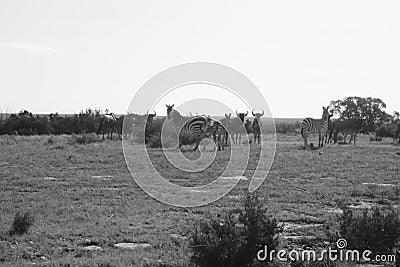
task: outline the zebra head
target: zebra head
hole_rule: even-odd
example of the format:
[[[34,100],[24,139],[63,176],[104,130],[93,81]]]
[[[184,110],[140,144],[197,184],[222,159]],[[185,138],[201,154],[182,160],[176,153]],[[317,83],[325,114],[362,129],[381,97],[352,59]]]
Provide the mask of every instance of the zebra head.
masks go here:
[[[169,115],[171,114],[173,110],[174,104],[170,105],[166,104],[167,110],[167,116],[169,120],[171,116]]]
[[[329,107],[324,108],[326,107],[322,107],[323,109],[323,113],[322,118],[324,121],[328,121],[329,120],[331,116],[329,116],[333,113],[330,114],[328,108],[330,107],[328,106]]]
[[[241,121],[244,122],[244,118],[248,115],[248,110],[246,114],[244,113],[238,113],[236,110],[236,114],[238,118],[240,118]]]

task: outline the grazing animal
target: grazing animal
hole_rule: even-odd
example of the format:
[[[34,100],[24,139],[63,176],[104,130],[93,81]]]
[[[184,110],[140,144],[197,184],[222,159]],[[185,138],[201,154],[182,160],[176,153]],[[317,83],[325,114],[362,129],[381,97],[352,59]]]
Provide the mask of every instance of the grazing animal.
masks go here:
[[[245,115],[245,113],[237,113],[237,110],[236,113],[237,117],[231,120],[231,124],[230,131],[232,136],[232,140],[236,145],[240,144],[241,140],[241,134],[244,133],[245,133],[244,122],[244,118],[248,115],[248,111]],[[236,136],[236,140],[235,140],[234,136]]]
[[[398,124],[396,132],[393,139],[393,144],[397,141],[399,144],[400,142],[400,124]]]
[[[244,124],[244,126],[248,135],[252,133],[254,133],[253,127],[252,126],[252,122],[248,119],[247,118]]]
[[[331,119],[332,115],[333,117],[333,112],[331,111],[330,115],[329,113],[328,125],[328,129],[325,136],[325,143],[331,143],[333,139],[332,140],[333,128],[333,121]]]
[[[260,119],[264,114],[264,110],[262,110],[262,113],[254,113],[254,111],[252,111],[252,114],[254,117],[252,125],[254,136],[254,145],[256,142],[256,140],[258,140],[258,144],[262,143],[261,142],[260,138],[261,136],[261,128],[262,124]]]
[[[319,142],[318,146],[323,148],[324,138],[325,138],[328,127],[328,123],[329,117],[328,107],[323,107],[323,112],[322,117],[321,119],[305,118],[302,123],[301,134],[304,140],[304,145],[307,146],[307,139],[310,133],[318,133],[319,135]]]
[[[333,135],[334,143],[337,143],[337,139],[339,132],[343,133],[344,137],[344,144],[346,144],[346,139],[347,135],[348,135],[352,136],[349,142],[349,145],[353,139],[354,146],[355,144],[356,146],[356,134],[362,129],[364,124],[365,124],[365,120],[361,119],[345,119],[341,120],[336,120],[333,124]]]
[[[212,123],[212,120],[209,116],[207,119],[207,135],[213,137],[213,140],[218,149],[218,151],[224,150],[225,141],[224,137],[228,136],[228,132],[226,128],[222,122],[220,121],[213,121]]]
[[[100,117],[100,124],[96,134],[98,134],[102,133],[103,135],[103,140],[105,139],[105,135],[107,132],[107,139],[113,139],[112,135],[116,129],[116,118],[114,114],[112,113],[106,113]]]
[[[220,121],[222,125],[225,129],[225,132],[223,136],[222,137],[222,141],[226,147],[228,145],[229,133],[230,132],[228,132],[231,126],[231,113],[227,114],[223,114],[226,116],[224,118],[220,120]]]
[[[184,142],[184,137],[189,137],[191,142],[192,140],[195,144],[195,148],[192,150],[194,151],[198,148],[200,141],[205,138],[207,127],[207,118],[202,116],[197,116],[189,118],[189,119],[182,116],[177,110],[173,109],[174,104],[171,105],[166,105],[167,109],[167,117],[171,122],[176,129],[180,130],[179,137],[179,148],[180,150]]]
[[[122,134],[123,138],[127,138],[130,136],[132,136],[133,128],[136,125],[144,124],[147,120],[147,124],[146,126],[152,123],[153,123],[156,112],[153,114],[139,115],[131,113],[129,114],[120,116],[117,120],[116,125],[117,131],[121,137]]]

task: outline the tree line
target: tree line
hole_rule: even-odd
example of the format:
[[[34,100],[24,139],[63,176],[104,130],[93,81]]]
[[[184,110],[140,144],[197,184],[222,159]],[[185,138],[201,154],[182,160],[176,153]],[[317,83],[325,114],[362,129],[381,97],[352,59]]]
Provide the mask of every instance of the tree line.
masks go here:
[[[102,113],[100,109],[87,108],[86,110],[81,110],[79,114],[69,115],[60,115],[56,112],[49,115],[35,115],[25,109],[16,114],[11,114],[0,119],[0,134],[38,135],[47,134],[71,134],[92,133],[97,131],[99,126]],[[379,98],[351,96],[339,100],[331,101],[330,108],[339,119],[366,119],[368,127],[363,132],[375,132],[379,136],[388,137],[392,136],[397,124],[400,123],[400,114],[396,110],[392,115],[385,112],[386,104]],[[292,125],[278,125],[277,123],[276,128],[278,132],[286,133],[295,132],[295,128],[300,124]],[[151,133],[157,132],[161,129],[163,120],[160,120],[151,127]]]
[[[101,110],[88,108],[84,111],[82,111],[78,114],[70,115],[60,115],[57,113],[53,113],[49,115],[35,115],[25,109],[16,114],[11,114],[0,120],[0,135],[8,134],[31,135],[54,134],[56,135],[61,134],[76,134],[96,132],[99,126]]]

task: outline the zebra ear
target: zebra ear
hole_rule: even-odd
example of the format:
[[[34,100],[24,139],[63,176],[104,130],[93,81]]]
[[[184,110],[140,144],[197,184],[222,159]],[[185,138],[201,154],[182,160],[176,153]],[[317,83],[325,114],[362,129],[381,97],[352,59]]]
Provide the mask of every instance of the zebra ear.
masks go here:
[[[175,107],[174,106],[174,104],[172,104],[171,108]]]

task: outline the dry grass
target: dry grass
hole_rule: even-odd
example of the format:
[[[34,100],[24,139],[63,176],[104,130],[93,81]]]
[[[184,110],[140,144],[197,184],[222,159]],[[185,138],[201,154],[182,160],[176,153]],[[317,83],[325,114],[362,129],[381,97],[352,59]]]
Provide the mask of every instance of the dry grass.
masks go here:
[[[14,266],[36,263],[82,265],[125,266],[156,266],[162,263],[172,266],[188,266],[190,254],[187,239],[174,237],[169,234],[178,234],[186,238],[192,230],[193,221],[207,212],[216,213],[237,207],[239,195],[247,188],[249,181],[242,181],[228,195],[216,202],[204,207],[189,209],[172,207],[161,203],[146,195],[134,182],[126,166],[120,141],[107,141],[83,145],[73,144],[69,136],[52,136],[52,141],[48,141],[49,136],[1,136],[0,141],[2,149],[0,156],[1,193],[0,228],[0,263]],[[315,151],[297,149],[303,144],[300,137],[279,135],[275,160],[269,176],[259,189],[260,194],[264,199],[270,213],[281,222],[289,222],[297,225],[316,224],[315,228],[286,228],[284,236],[305,236],[299,239],[281,238],[280,247],[302,246],[311,242],[315,247],[322,246],[324,241],[333,241],[331,235],[337,231],[337,214],[335,209],[342,204],[353,204],[362,201],[378,205],[393,205],[398,208],[400,185],[398,178],[399,168],[399,147],[390,145],[390,139],[377,143],[369,143],[369,137],[359,137],[356,145],[330,145]],[[220,152],[211,168],[197,175],[186,176],[170,166],[160,150],[150,148],[150,154],[156,166],[160,166],[167,178],[181,185],[199,185],[211,180],[225,166],[229,151]],[[22,210],[31,212],[36,221],[27,234],[20,236],[8,236],[7,232],[12,224],[15,213]],[[112,245],[119,242],[142,242],[152,244],[152,249],[134,251],[117,249]],[[81,249],[87,244],[95,244],[104,250],[98,251],[85,251]],[[393,184],[389,187],[362,185],[362,183]],[[258,151],[254,149],[251,156],[256,158]],[[251,166],[245,174],[251,174]],[[197,157],[189,153],[187,157]]]

